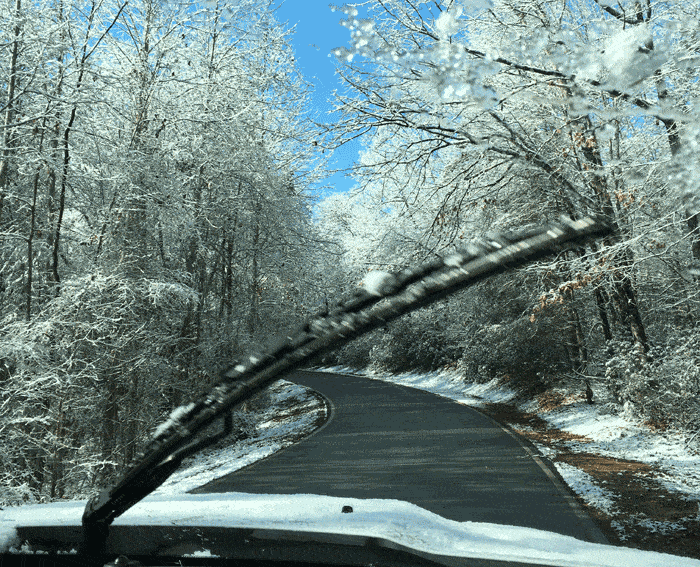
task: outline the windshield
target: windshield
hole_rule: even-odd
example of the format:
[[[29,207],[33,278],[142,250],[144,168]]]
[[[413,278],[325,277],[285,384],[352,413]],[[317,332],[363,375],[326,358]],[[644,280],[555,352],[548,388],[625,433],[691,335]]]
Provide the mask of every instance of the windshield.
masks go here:
[[[2,551],[23,548],[19,528],[37,527],[64,504],[73,526],[73,501],[86,507],[81,535],[65,535],[104,551],[131,519],[170,514],[148,505],[166,502],[217,525],[214,501],[232,503],[231,494],[276,497],[310,495],[341,515],[312,525],[366,538],[380,524],[400,526],[376,536],[400,546],[427,546],[419,524],[472,540],[471,523],[512,528],[500,543],[532,546],[542,532],[589,543],[633,547],[698,559],[698,304],[697,26],[698,2],[513,0],[417,2],[389,0],[333,8],[295,0],[176,3],[137,0],[126,2],[8,3],[0,9],[3,61],[0,102],[3,124],[0,163],[0,303],[0,506],[9,511]],[[304,500],[278,529],[287,531],[328,515]],[[381,507],[391,511],[391,520],[375,516]]]

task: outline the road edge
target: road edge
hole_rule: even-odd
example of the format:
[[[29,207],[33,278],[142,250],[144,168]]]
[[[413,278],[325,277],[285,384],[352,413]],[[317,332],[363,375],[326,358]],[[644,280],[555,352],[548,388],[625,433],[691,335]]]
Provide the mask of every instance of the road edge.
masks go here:
[[[607,538],[595,519],[587,513],[575,491],[567,483],[551,461],[541,453],[530,440],[522,436],[508,424],[500,422],[479,406],[459,402],[447,396],[442,395],[436,392],[429,392],[442,398],[468,407],[478,412],[500,428],[517,442],[540,468],[563,496],[582,525],[591,542],[607,545],[613,545]],[[309,372],[314,372],[339,375],[345,375],[362,378],[381,380],[399,386],[412,388],[403,384],[397,384],[389,380],[384,380],[364,374],[345,372],[334,372],[314,369]]]
[[[293,446],[312,437],[327,427],[332,422],[336,412],[335,406],[331,400],[321,393],[313,389],[306,386],[301,386],[308,391],[309,395],[314,396],[322,402],[325,408],[325,417],[320,426],[314,426],[314,429],[304,435],[299,437],[289,444],[261,458],[247,464],[240,468],[222,475],[190,490],[186,491],[186,494],[193,494],[206,493],[205,488],[224,477],[235,474],[280,453]]]
[[[508,424],[502,423],[477,406],[464,404],[486,417],[517,441],[533,460],[543,471],[564,497],[571,508],[582,523],[591,542],[608,545],[612,545],[594,519],[583,508],[575,491],[569,486],[551,461],[540,452],[529,439],[522,436]]]

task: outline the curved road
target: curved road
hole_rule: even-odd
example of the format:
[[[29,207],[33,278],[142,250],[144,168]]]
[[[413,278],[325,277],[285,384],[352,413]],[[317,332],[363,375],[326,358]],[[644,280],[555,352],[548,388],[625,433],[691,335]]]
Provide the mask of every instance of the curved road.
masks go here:
[[[476,410],[430,393],[363,377],[313,372],[296,372],[284,378],[318,391],[332,402],[332,412],[329,422],[308,438],[265,459],[204,485],[192,492],[236,492],[285,494],[304,493],[346,497],[397,499],[411,502],[446,518],[458,521],[487,522],[536,528],[573,536],[581,540],[608,543],[601,532],[579,507],[551,467],[515,436]]]

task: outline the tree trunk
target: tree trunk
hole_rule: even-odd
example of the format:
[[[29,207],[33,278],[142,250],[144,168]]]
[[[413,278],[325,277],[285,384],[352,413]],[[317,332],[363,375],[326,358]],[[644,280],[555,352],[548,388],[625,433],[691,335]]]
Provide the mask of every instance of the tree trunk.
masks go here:
[[[224,265],[222,275],[222,280],[221,305],[220,316],[228,321],[232,314],[233,292],[233,239],[235,231],[226,236],[225,241],[222,245],[222,252],[224,255]]]
[[[568,308],[569,321],[568,326],[572,350],[574,354],[573,358],[574,366],[574,371],[581,373],[585,373],[588,365],[588,353],[586,345],[581,322],[578,310],[573,307]]]
[[[63,460],[64,456],[62,448],[64,437],[63,423],[64,419],[63,404],[63,397],[59,401],[57,421],[55,431],[54,448],[51,457],[51,461],[49,469],[51,477],[50,486],[50,496],[52,499],[56,497],[57,491],[62,493],[63,489],[58,487],[63,485],[64,467]]]
[[[623,237],[608,188],[608,182],[601,172],[604,164],[602,159],[595,129],[588,114],[572,121],[572,127],[576,129],[578,135],[572,134],[572,143],[580,149],[586,162],[592,166],[589,184],[596,196],[600,210],[613,226],[614,232],[608,239],[607,245],[622,243]],[[613,300],[623,322],[630,330],[634,341],[641,345],[645,354],[650,349],[643,321],[639,309],[633,284],[629,273],[632,269],[633,263],[631,252],[627,249],[622,260],[616,259],[610,267],[613,280]],[[581,164],[584,174],[588,168]],[[602,306],[598,303],[599,313]]]
[[[138,443],[139,429],[139,417],[141,404],[139,386],[139,378],[138,371],[134,371],[131,378],[131,384],[129,396],[129,408],[127,418],[125,439],[123,439],[124,447],[123,463],[126,467],[131,463],[136,453]]]
[[[62,162],[59,201],[56,222],[53,236],[52,267],[51,271],[54,281],[57,285],[60,281],[58,268],[59,262],[60,241],[64,211],[65,211],[65,197],[70,159],[71,159],[69,141],[72,130],[76,119],[78,102],[76,101],[72,107],[69,120],[63,132],[62,141]],[[88,58],[92,51],[88,52],[88,37],[86,33],[86,37],[82,47],[82,53],[79,65],[79,69],[75,89],[75,97],[77,98],[81,91]],[[96,3],[93,3],[89,14],[87,18],[88,22],[88,31],[92,25],[97,7]],[[120,8],[117,17],[122,12]]]
[[[248,324],[248,329],[251,336],[255,335],[259,328],[259,267],[258,248],[260,236],[260,228],[256,213],[256,217],[253,234],[253,247],[252,270],[250,288],[250,302]]]
[[[642,346],[644,353],[649,352],[649,346],[644,324],[638,308],[636,294],[629,277],[624,274],[615,280],[613,299],[625,325],[629,327],[634,341]]]
[[[604,336],[606,343],[612,340],[612,332],[606,309],[607,300],[604,298],[608,295],[600,287],[596,287],[595,292],[595,300],[599,315]]]
[[[8,180],[8,171],[9,167],[8,163],[11,153],[11,138],[14,130],[12,124],[14,120],[15,99],[15,90],[17,82],[17,64],[19,49],[20,26],[19,23],[21,7],[21,0],[15,0],[14,14],[15,24],[9,72],[7,98],[7,105],[4,124],[2,140],[2,157],[0,161],[0,226],[2,221],[4,202],[7,190]]]
[[[39,172],[34,173],[33,188],[33,194],[30,215],[30,226],[27,244],[27,273],[26,296],[26,320],[30,322],[31,316],[33,285],[33,244],[35,231],[36,215],[36,207],[38,188]]]
[[[118,381],[118,376],[114,375],[108,369],[106,379],[106,395],[105,404],[103,410],[101,445],[101,453],[104,464],[98,475],[98,483],[104,484],[109,482],[114,472],[114,465],[109,462],[114,460],[117,437],[119,426]]]

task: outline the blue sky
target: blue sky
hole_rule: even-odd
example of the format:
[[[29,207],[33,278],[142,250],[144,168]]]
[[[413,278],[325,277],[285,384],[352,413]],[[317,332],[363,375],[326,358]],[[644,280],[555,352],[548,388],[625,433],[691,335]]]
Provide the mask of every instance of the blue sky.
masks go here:
[[[296,25],[296,32],[292,38],[297,65],[306,77],[315,87],[313,103],[316,110],[325,113],[333,107],[328,101],[333,91],[340,86],[334,71],[334,57],[329,55],[333,48],[346,45],[350,37],[349,31],[338,22],[346,16],[341,12],[333,12],[329,7],[329,0],[285,0],[276,12],[277,20],[291,28]],[[356,143],[351,146],[345,146],[334,155],[337,167],[345,167],[356,161],[359,145]],[[335,187],[335,191],[347,191],[353,184],[351,179],[345,178],[343,174],[336,174],[327,182]],[[324,120],[332,120],[332,117],[325,117]],[[344,3],[336,0],[336,4]]]

